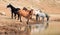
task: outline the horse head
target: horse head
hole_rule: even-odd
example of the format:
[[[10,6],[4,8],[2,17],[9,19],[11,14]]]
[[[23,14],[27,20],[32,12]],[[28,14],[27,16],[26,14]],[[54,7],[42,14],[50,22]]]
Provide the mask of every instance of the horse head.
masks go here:
[[[32,15],[33,13],[33,9],[31,9],[29,13],[30,14]]]
[[[7,8],[11,7],[13,5],[10,4],[6,6],[8,7]]]
[[[26,7],[22,7],[24,8],[22,9],[26,11],[28,9]]]

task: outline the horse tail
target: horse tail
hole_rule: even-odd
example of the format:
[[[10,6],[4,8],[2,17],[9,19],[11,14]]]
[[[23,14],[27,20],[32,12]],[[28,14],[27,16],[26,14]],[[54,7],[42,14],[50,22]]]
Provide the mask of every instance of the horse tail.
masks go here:
[[[33,9],[31,9],[29,13],[29,14],[33,15],[32,14]]]
[[[36,21],[38,21],[38,19],[39,15],[37,13],[36,15]]]
[[[48,22],[49,20],[49,15],[47,14],[45,14],[47,19]]]
[[[28,13],[31,14],[31,11]]]

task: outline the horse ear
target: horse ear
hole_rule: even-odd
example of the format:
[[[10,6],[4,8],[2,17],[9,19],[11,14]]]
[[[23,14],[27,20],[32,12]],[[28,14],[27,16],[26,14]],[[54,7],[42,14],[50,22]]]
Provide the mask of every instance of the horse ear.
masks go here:
[[[10,2],[9,5],[11,5]]]

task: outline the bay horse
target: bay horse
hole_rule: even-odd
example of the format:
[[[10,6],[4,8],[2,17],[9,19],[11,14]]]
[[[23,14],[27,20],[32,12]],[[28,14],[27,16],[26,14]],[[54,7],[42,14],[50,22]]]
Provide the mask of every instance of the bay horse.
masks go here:
[[[18,13],[20,16],[20,22],[22,22],[21,17],[22,16],[26,18],[27,18],[27,22],[26,22],[28,25],[29,19],[30,19],[32,14],[33,14],[33,9],[25,11],[25,10],[22,9],[18,11]]]
[[[27,11],[28,9],[25,7],[23,7],[23,10]],[[32,19],[32,14],[31,17],[30,19]],[[29,12],[29,11],[28,10],[28,12]]]
[[[16,20],[16,15],[18,15],[18,19],[19,21],[19,17],[18,10],[20,10],[20,8],[16,8],[10,4],[6,6],[8,7],[6,8],[11,8],[11,17],[13,20],[13,13]]]

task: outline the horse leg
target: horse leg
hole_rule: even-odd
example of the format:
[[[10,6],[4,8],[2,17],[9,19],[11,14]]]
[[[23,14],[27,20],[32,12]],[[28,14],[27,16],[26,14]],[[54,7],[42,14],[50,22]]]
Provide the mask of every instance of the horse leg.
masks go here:
[[[36,16],[36,21],[38,21],[38,13]]]
[[[46,15],[47,21],[49,21],[49,17],[50,16]]]
[[[42,17],[42,23],[44,23],[44,17]]]
[[[18,21],[19,19],[19,13],[18,15]]]
[[[11,17],[13,20],[13,13],[11,13]]]
[[[21,15],[19,15],[20,17],[20,22],[22,22],[21,17]]]
[[[16,14],[14,14],[15,20],[16,18]]]
[[[47,21],[49,21],[49,17],[47,17]]]
[[[31,20],[32,18],[32,14],[30,18]]]
[[[49,25],[48,20],[49,22],[49,16],[45,18],[47,18],[47,23],[45,28],[47,28]]]
[[[39,16],[39,20],[40,22],[40,18]]]
[[[27,24],[28,26],[29,19],[27,19]]]

